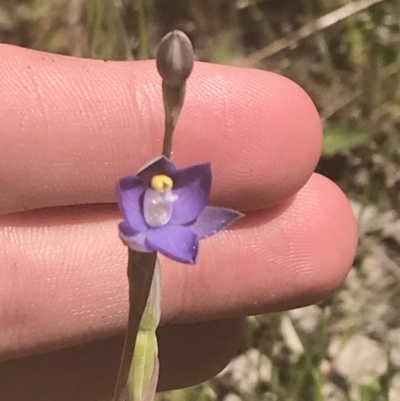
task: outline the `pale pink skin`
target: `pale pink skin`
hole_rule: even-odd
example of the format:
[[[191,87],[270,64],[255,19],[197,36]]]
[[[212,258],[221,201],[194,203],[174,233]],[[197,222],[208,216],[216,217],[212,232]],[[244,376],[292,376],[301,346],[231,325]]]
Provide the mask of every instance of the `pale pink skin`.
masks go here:
[[[114,183],[121,176],[130,174],[160,152],[163,127],[163,114],[159,79],[153,62],[118,63],[75,59],[0,45],[0,144],[0,327],[0,358],[11,358],[122,334],[127,310],[126,249],[116,234],[116,226],[120,218],[114,203]],[[161,388],[192,384],[208,377],[220,370],[233,354],[240,340],[241,321],[244,315],[292,308],[321,300],[341,284],[353,262],[357,240],[355,221],[346,198],[336,185],[313,172],[321,151],[321,123],[314,106],[303,90],[289,80],[272,73],[197,63],[188,84],[187,98],[176,132],[173,159],[178,167],[206,160],[212,162],[214,177],[211,204],[221,205],[245,212],[247,216],[234,226],[202,243],[198,264],[190,268],[162,259],[163,291],[161,344]],[[110,339],[101,343],[0,364],[0,394],[7,400],[53,401],[55,393],[58,401],[90,401],[112,393],[120,349],[120,340]],[[25,215],[10,213],[28,211]]]

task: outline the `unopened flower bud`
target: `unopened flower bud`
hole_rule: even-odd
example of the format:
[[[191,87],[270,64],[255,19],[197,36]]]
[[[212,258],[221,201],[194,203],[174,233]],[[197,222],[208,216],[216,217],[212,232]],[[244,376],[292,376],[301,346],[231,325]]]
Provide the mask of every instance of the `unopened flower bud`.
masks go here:
[[[194,54],[192,45],[188,37],[182,31],[174,30],[166,35],[161,41],[157,51],[156,62],[158,71],[166,84],[176,86],[183,85],[191,73],[194,65]]]

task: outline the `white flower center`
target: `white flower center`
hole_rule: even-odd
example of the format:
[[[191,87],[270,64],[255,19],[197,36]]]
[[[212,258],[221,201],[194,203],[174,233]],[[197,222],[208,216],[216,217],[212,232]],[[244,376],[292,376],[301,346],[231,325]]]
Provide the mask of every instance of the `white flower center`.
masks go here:
[[[145,220],[147,224],[151,227],[156,227],[164,225],[168,223],[172,216],[173,204],[178,198],[177,194],[173,194],[171,190],[167,189],[162,192],[155,190],[149,187],[145,192],[144,196],[143,207],[143,211]]]

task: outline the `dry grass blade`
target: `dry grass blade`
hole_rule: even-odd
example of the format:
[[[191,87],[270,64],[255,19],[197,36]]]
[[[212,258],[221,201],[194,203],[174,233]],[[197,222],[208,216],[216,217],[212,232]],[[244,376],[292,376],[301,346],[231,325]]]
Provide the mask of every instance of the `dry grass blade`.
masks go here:
[[[254,53],[248,57],[239,60],[234,64],[243,67],[253,67],[264,59],[269,57],[291,47],[296,42],[334,25],[339,22],[368,8],[386,0],[358,0],[342,7],[332,12],[327,14],[316,20],[310,23],[305,25],[287,38],[283,38],[276,41]]]
[[[358,89],[344,96],[339,98],[336,102],[332,104],[321,112],[321,118],[324,123],[340,111],[347,107],[354,102],[366,92],[362,89]],[[384,69],[381,76],[381,81],[384,81],[400,73],[399,63],[396,61]],[[378,112],[383,108],[388,107],[385,103],[377,108]]]

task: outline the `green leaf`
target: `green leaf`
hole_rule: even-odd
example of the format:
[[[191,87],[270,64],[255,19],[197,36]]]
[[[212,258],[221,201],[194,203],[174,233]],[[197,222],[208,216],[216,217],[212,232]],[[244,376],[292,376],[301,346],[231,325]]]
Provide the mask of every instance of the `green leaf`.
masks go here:
[[[364,144],[368,141],[370,137],[368,132],[359,128],[352,128],[348,127],[327,125],[324,130],[323,153],[324,155],[331,156],[337,154],[341,152],[350,150]]]

